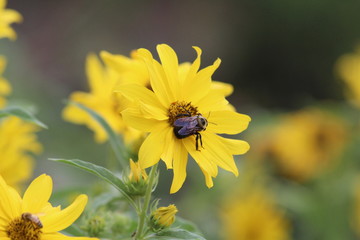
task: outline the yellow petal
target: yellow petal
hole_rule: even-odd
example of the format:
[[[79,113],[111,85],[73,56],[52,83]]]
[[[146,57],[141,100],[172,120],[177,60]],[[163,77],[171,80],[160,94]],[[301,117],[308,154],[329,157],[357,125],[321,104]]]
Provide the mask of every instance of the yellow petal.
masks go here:
[[[208,188],[212,188],[214,184],[213,185],[213,181],[211,175],[206,171],[204,169],[200,168],[204,175],[205,179],[206,185]]]
[[[249,116],[230,111],[214,111],[210,113],[212,114],[211,115],[208,120],[209,121],[215,123],[213,124],[209,124],[207,130],[217,133],[234,134],[240,133],[246,129],[251,119]]]
[[[101,89],[101,88],[103,84],[102,80],[105,78],[104,73],[104,68],[101,63],[99,59],[93,54],[89,54],[86,59],[86,72],[90,87],[91,91],[95,91],[97,89]]]
[[[188,158],[188,153],[185,147],[181,144],[180,143],[177,147],[176,151],[174,151],[173,172],[174,175],[170,191],[171,194],[177,192],[182,186],[186,178],[186,169]]]
[[[12,22],[18,23],[22,21],[22,17],[21,14],[14,10],[10,9],[7,9],[1,13],[0,20],[4,23],[8,23],[6,24],[14,23]]]
[[[174,137],[173,128],[168,128],[168,130],[165,137],[165,141],[163,141],[167,144],[166,149],[165,147],[162,156],[161,154],[161,159],[165,162],[167,169],[172,169],[173,167],[173,161],[174,151],[177,146],[179,146],[176,144],[181,144],[178,139],[176,139],[175,135]]]
[[[210,90],[209,93],[202,98],[197,101],[198,102],[193,102],[194,105],[196,105],[201,113],[209,113],[209,111],[211,116],[211,112],[215,111],[228,110],[228,106],[229,104],[228,102],[225,98],[223,94],[214,90]]]
[[[197,54],[197,57],[191,65],[189,69],[186,77],[184,81],[184,86],[188,86],[192,83],[194,78],[195,78],[196,74],[198,71],[200,66],[201,60],[201,56],[202,52],[201,49],[195,46],[193,46]]]
[[[165,108],[168,108],[171,102],[175,101],[170,88],[169,83],[166,78],[162,66],[157,61],[153,59],[152,55],[148,50],[144,49],[140,49],[136,52],[138,52],[140,57],[144,60],[147,66],[149,73],[150,80],[151,86],[157,97],[162,104]]]
[[[44,227],[43,227],[42,231],[45,233],[49,233],[61,231],[69,226],[80,216],[84,209],[87,203],[87,199],[88,199],[86,195],[82,194],[83,195],[79,195],[71,205],[62,211],[40,217],[40,219],[42,222]]]
[[[232,85],[227,83],[215,81],[212,81],[211,88],[212,89],[221,93],[225,96],[227,96],[231,95],[234,89]]]
[[[120,93],[127,98],[132,101],[140,100],[140,101],[158,108],[163,111],[168,108],[165,108],[161,106],[159,101],[153,92],[145,87],[135,84],[122,84],[115,87],[114,91]]]
[[[14,189],[7,185],[1,175],[0,178],[0,216],[8,222],[21,214],[21,199],[17,192]]]
[[[200,150],[205,153],[208,152],[210,156],[209,160],[213,162],[220,167],[235,174],[237,177],[238,173],[238,170],[233,158],[233,157],[228,148],[221,140],[219,136],[215,134],[206,131],[202,133],[204,149]]]
[[[154,127],[155,125],[156,127],[158,123],[161,123],[161,121],[154,119],[145,118],[142,113],[141,113],[139,108],[129,108],[121,112],[124,121],[132,127],[141,131],[147,132],[151,132]]]
[[[199,166],[201,168],[208,172],[213,177],[217,176],[218,170],[216,164],[210,160],[211,158],[211,154],[210,156],[209,151],[202,151],[205,149],[198,149],[201,151],[196,150],[195,143],[195,136],[191,136],[186,138],[182,139],[182,141],[185,147],[190,154],[197,163]],[[198,147],[201,148],[201,146]]]
[[[186,91],[184,91],[184,98],[190,100],[195,103],[205,96],[207,95],[210,90],[211,84],[211,77],[212,75],[219,66],[221,61],[218,58],[214,63],[214,64],[203,69],[198,72],[193,79],[187,79],[185,83],[184,84],[184,88],[186,88]]]
[[[231,154],[236,155],[244,154],[250,149],[250,145],[245,141],[241,140],[224,138],[219,136],[219,137],[224,144],[225,145],[226,145],[231,153]]]
[[[169,126],[167,122],[162,123],[160,122],[154,127],[153,132],[150,133],[145,140],[141,146],[139,150],[139,164],[143,170],[144,169],[154,165],[155,164],[159,161],[162,154],[163,154],[164,150],[167,146],[167,144],[165,141],[167,133],[168,132],[170,127]]]
[[[51,233],[49,234],[42,234],[41,237],[42,240],[95,240],[99,238],[82,237],[77,237],[67,236],[60,233]]]
[[[52,181],[51,177],[45,174],[43,174],[38,177],[32,181],[32,182],[29,186],[24,194],[23,198],[22,211],[25,212],[36,213],[40,213],[42,208],[44,208],[49,200],[52,193],[53,182]]]
[[[181,99],[180,93],[182,92],[178,77],[178,59],[176,54],[174,50],[169,46],[165,44],[159,44],[158,46],[157,44],[157,49],[161,62],[162,66],[168,82],[169,84],[169,88],[173,95],[176,99]]]

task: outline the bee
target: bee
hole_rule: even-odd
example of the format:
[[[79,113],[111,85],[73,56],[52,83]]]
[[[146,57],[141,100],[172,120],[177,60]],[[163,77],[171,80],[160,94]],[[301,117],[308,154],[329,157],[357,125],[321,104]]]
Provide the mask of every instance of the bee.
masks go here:
[[[26,212],[21,215],[21,216],[23,220],[31,221],[33,224],[39,228],[42,228],[43,226],[43,225],[40,220],[39,217],[33,214]]]
[[[197,151],[199,151],[199,141],[202,148],[203,147],[201,134],[198,132],[203,131],[204,131],[208,125],[208,123],[207,119],[200,114],[193,116],[189,114],[180,114],[177,116],[184,116],[175,120],[174,124],[173,124],[175,136],[180,139],[185,138],[189,136],[194,135],[196,136],[196,140],[195,145]]]

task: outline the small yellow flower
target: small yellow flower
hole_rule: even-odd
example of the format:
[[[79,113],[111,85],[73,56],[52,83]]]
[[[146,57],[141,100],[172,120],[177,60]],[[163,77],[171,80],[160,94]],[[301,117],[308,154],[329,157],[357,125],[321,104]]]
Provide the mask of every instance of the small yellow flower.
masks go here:
[[[29,186],[21,199],[17,191],[7,185],[3,178],[0,176],[0,235],[0,239],[9,240],[51,240],[80,239],[85,240],[94,238],[80,237],[82,238],[66,236],[58,232],[68,227],[82,214],[87,202],[87,195],[79,195],[71,205],[65,209],[61,210],[60,206],[54,208],[48,201],[52,192],[52,178],[44,174],[34,180]]]
[[[8,96],[11,92],[11,87],[7,80],[4,78],[2,76],[4,72],[6,65],[6,61],[5,57],[1,56],[0,57],[0,108],[3,108],[6,104],[6,100],[4,97]]]
[[[5,9],[5,8],[7,1],[5,0],[0,0],[0,38],[6,38],[6,37],[12,40],[16,40],[16,34],[15,32],[10,26],[11,23],[18,23],[22,21],[22,17],[17,11],[9,9]]]
[[[255,190],[253,189],[240,196],[237,196],[225,203],[225,207],[221,213],[221,217],[223,226],[224,240],[285,240],[290,239],[289,228],[289,224],[284,215],[279,209],[277,209],[269,195],[259,189]]]
[[[312,178],[322,171],[328,168],[340,154],[346,142],[347,131],[345,123],[340,119],[328,113],[315,109],[308,109],[284,116],[278,125],[273,130],[271,134],[271,141],[268,146],[270,152],[279,166],[282,173],[289,177],[299,181],[303,181]]]
[[[336,64],[336,70],[347,86],[347,90],[346,95],[351,102],[358,107],[360,107],[360,45],[354,53],[352,53],[346,54],[339,58],[339,59]]]
[[[145,49],[139,49],[138,53],[145,61],[150,77],[150,89],[136,84],[123,84],[116,90],[135,104],[122,112],[124,120],[130,125],[139,130],[150,133],[141,146],[139,152],[139,163],[142,168],[147,168],[155,164],[161,159],[165,162],[168,169],[173,169],[174,177],[170,192],[175,194],[185,182],[188,153],[194,158],[205,176],[207,187],[213,187],[212,177],[217,176],[219,166],[238,175],[238,171],[232,155],[243,154],[248,151],[249,145],[243,141],[224,138],[216,134],[236,134],[246,129],[251,117],[235,112],[224,96],[233,90],[224,90],[224,85],[215,87],[212,83],[211,76],[221,63],[219,59],[212,65],[199,71],[201,51],[198,47],[194,47],[198,55],[194,63],[190,65],[186,71],[180,71],[176,53],[167,44],[159,44],[157,48],[161,60],[161,64],[153,58],[150,52]],[[177,124],[181,125],[186,123],[178,121],[190,121],[189,125],[180,131],[181,126],[174,126]]]
[[[121,116],[120,111],[124,109],[129,103],[126,99],[113,92],[115,86],[119,83],[120,79],[119,74],[115,71],[107,67],[102,65],[98,58],[94,55],[88,55],[86,63],[86,68],[87,76],[89,81],[90,89],[90,93],[82,92],[75,92],[70,95],[70,100],[80,103],[90,108],[102,116],[112,128],[115,132],[124,134],[124,139],[127,144],[135,143],[144,135],[139,131],[134,129],[125,124]],[[64,119],[73,123],[86,125],[95,132],[95,138],[99,143],[106,141],[108,137],[104,129],[88,114],[83,110],[75,106],[70,104],[63,111],[63,117]]]
[[[39,127],[31,123],[26,122],[16,117],[8,117],[0,121],[0,150],[1,154],[0,169],[0,173],[10,186],[19,188],[19,184],[28,179],[32,174],[33,167],[34,163],[30,153],[39,154],[42,150],[42,145],[38,141],[35,133],[39,130]]]
[[[161,207],[156,210],[152,213],[151,218],[152,225],[155,230],[160,230],[164,228],[170,227],[174,222],[175,220],[175,216],[178,211],[175,205],[172,204],[167,207]]]
[[[131,173],[130,171],[129,177],[130,181],[137,182],[138,182],[143,179],[143,180],[147,180],[148,176],[145,170],[146,169],[141,169],[139,164],[138,162],[134,162],[131,158],[130,161],[130,167]]]

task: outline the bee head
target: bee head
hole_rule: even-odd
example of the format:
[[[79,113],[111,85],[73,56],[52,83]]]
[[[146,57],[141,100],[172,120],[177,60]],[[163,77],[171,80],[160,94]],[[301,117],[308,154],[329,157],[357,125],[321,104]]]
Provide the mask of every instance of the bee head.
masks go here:
[[[199,114],[197,118],[198,126],[200,126],[204,131],[208,125],[208,122],[206,118],[200,115]]]

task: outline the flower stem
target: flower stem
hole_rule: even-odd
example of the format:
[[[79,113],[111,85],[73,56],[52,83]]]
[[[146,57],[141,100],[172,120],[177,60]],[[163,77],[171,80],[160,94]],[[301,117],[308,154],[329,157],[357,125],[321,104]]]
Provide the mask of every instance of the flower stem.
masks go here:
[[[151,198],[152,191],[153,189],[153,185],[156,175],[157,168],[157,164],[152,167],[150,172],[149,177],[148,185],[146,191],[143,205],[141,211],[139,215],[139,222],[137,230],[135,239],[138,240],[142,239],[145,232],[147,231],[144,231],[146,216],[150,202]]]

